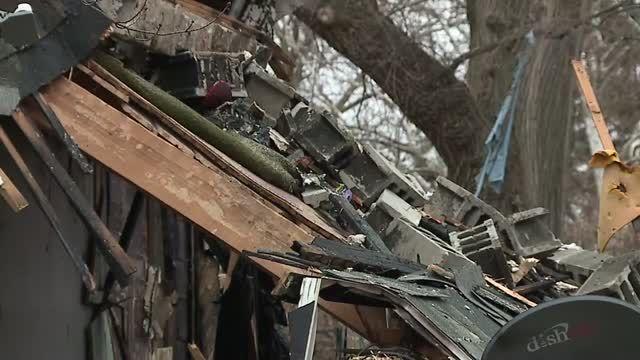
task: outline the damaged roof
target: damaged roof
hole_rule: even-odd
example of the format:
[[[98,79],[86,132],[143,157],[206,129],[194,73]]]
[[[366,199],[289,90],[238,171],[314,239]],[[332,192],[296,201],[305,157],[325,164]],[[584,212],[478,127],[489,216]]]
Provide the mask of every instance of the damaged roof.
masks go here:
[[[149,54],[146,46],[138,57],[116,36],[103,43],[99,42],[112,22],[99,8],[70,0],[54,5],[47,1],[31,3],[37,18],[38,39],[17,47],[0,39],[0,72],[10,75],[0,81],[0,114],[11,115],[28,137],[24,124],[35,127],[57,120],[64,133],[82,152],[180,214],[235,253],[252,258],[261,269],[284,283],[279,300],[318,305],[376,343],[398,343],[400,338],[384,338],[391,330],[402,335],[412,334],[409,346],[418,349],[427,343],[431,353],[459,359],[480,359],[487,344],[505,324],[537,303],[574,294],[606,294],[640,304],[638,269],[637,255],[611,258],[577,247],[565,246],[545,225],[546,210],[538,208],[506,215],[450,180],[440,177],[432,197],[381,155],[372,145],[358,143],[350,134],[339,127],[331,113],[316,108],[284,80],[273,74],[284,60],[272,61],[279,48],[249,57],[240,56],[234,49],[225,51],[178,50],[173,42],[174,53]],[[89,222],[114,245],[103,254],[119,253],[127,265],[131,260],[93,210],[80,206]],[[55,159],[48,158],[52,174],[74,188]],[[310,277],[318,288],[315,295],[301,285]],[[88,204],[81,193],[69,193],[78,205]],[[134,271],[131,264],[118,274],[124,279]],[[118,273],[118,261],[111,261],[111,270]],[[46,143],[31,142],[46,152]],[[311,319],[308,323],[310,334],[316,330]],[[139,66],[130,68],[118,58]],[[362,308],[373,308],[363,317]]]

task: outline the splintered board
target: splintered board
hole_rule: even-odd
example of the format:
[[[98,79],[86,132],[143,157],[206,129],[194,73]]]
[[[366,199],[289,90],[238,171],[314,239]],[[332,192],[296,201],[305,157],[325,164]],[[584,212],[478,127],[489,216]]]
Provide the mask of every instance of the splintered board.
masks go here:
[[[81,87],[64,78],[59,78],[50,84],[42,94],[58,117],[60,121],[82,150],[110,169],[184,216],[204,230],[220,239],[235,251],[266,249],[277,251],[288,251],[294,240],[309,243],[314,236],[286,218],[250,189],[231,176],[218,169],[208,167],[122,113]],[[384,322],[384,309],[375,309],[376,317],[369,313],[366,319],[361,316],[355,306],[322,301],[321,307],[356,331],[373,341],[383,344],[398,344],[403,334],[395,329],[389,329],[376,325]],[[293,269],[280,264],[261,260],[255,260],[261,267],[280,279]],[[29,117],[31,110],[27,107],[24,114]]]
[[[238,181],[220,171],[214,171],[154,134],[128,117],[77,85],[61,77],[48,87],[43,95],[67,130],[77,142],[81,149],[114,171],[223,241],[236,251],[250,250],[254,251],[263,248],[275,249],[287,251],[294,240],[309,241],[313,236],[291,223],[255,197]]]

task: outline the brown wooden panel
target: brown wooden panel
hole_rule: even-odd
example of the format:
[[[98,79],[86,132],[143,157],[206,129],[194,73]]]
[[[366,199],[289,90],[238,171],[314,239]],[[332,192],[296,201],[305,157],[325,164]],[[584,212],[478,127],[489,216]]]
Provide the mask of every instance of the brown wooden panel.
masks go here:
[[[142,126],[77,85],[61,77],[43,94],[64,125],[83,150],[114,171],[214,235],[222,239],[236,251],[261,249],[288,250],[293,240],[308,241],[313,235],[303,231],[253,197],[239,182],[221,171],[217,172],[204,166],[199,162],[150,132]]]
[[[287,251],[294,240],[310,242],[313,236],[268,206],[262,198],[237,180],[220,170],[209,168],[136,122],[77,85],[61,77],[53,82],[43,94],[67,130],[76,141],[81,149],[109,168],[151,195],[183,215],[206,231],[218,237],[236,251],[265,249]],[[365,325],[352,305],[321,302],[323,308],[356,331],[372,339],[381,339],[375,334],[367,334]],[[290,271],[301,271],[283,265],[263,260],[257,260],[260,266],[275,276],[282,277]],[[374,327],[373,331],[385,331]]]

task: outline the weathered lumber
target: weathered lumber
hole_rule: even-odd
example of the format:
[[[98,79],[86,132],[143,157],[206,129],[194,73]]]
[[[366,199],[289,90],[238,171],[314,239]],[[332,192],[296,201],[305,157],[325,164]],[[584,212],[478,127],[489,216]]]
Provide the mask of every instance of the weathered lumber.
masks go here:
[[[14,120],[31,144],[36,152],[58,183],[69,199],[71,203],[85,223],[90,231],[94,234],[97,240],[97,244],[119,283],[124,286],[128,283],[128,279],[136,270],[131,260],[102,221],[80,189],[56,158],[45,142],[42,134],[20,108],[13,115]]]
[[[123,66],[118,60],[103,52],[97,52],[94,59],[102,66],[144,98],[208,143],[215,146],[231,157],[269,182],[288,192],[295,193],[300,192],[300,182],[299,175],[293,164],[283,156],[269,148],[232,132],[226,132],[215,125],[191,108],[182,102]]]
[[[83,172],[90,174],[93,173],[93,166],[86,158],[79,149],[77,145],[69,135],[59,121],[57,117],[50,108],[39,92],[37,92],[33,95],[45,116],[48,120],[55,133],[62,142],[65,145],[71,156],[79,165]]]
[[[101,163],[184,216],[208,233],[220,239],[237,253],[247,250],[256,251],[262,247],[287,252],[294,240],[309,242],[315,237],[267,205],[265,200],[235,179],[219,169],[209,168],[157,136],[133,120],[77,85],[61,77],[52,83],[43,95],[68,131],[76,140],[81,149]],[[387,329],[367,326],[371,319],[363,319],[353,306],[322,301],[320,306],[353,329],[376,343],[391,345],[400,343],[400,336],[389,336]],[[277,277],[282,278],[293,269],[273,262],[257,260],[257,265]],[[377,316],[384,320],[384,309],[378,309]]]
[[[0,126],[0,141],[4,146],[22,174],[30,188],[37,201],[39,206],[50,223],[66,253],[71,259],[74,265],[80,274],[85,287],[91,293],[96,290],[96,284],[94,279],[86,264],[81,257],[80,252],[71,245],[66,239],[62,231],[61,222],[58,217],[55,210],[36,180],[20,153],[2,126]]]
[[[515,299],[520,301],[525,304],[534,308],[537,304],[529,300],[523,296],[517,293],[496,281],[491,278],[487,276],[485,276],[485,280],[486,280],[488,284],[510,296]]]
[[[306,204],[299,198],[271,184],[255,174],[216,148],[198,137],[175,120],[161,111],[155,106],[136,93],[110,73],[90,59],[86,65],[100,77],[131,99],[131,102],[136,104],[153,116],[155,120],[170,129],[181,140],[196,149],[210,161],[218,167],[231,175],[270,201],[278,205],[295,218],[313,230],[330,239],[343,240],[343,236],[334,228],[330,226],[318,215],[316,211]],[[122,109],[132,118],[154,132],[162,130],[146,116],[135,109],[129,104],[122,104]],[[198,152],[194,156],[199,157]]]
[[[128,251],[134,232],[136,226],[140,220],[140,219],[145,202],[145,196],[143,192],[137,189],[133,198],[129,211],[122,229],[119,241],[121,246],[125,252]],[[109,271],[106,276],[103,287],[104,291],[103,298],[103,303],[107,300],[115,283],[115,275],[113,271]]]
[[[286,251],[294,240],[310,241],[312,236],[276,213],[236,180],[220,171],[214,171],[152,133],[142,126],[82,88],[61,77],[42,93],[68,131],[76,140],[81,149],[109,168],[220,239],[237,252],[247,249],[269,248]]]

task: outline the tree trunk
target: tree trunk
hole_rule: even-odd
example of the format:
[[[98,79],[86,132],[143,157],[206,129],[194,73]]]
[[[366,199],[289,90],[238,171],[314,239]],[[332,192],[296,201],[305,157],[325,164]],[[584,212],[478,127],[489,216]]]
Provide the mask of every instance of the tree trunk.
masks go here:
[[[294,13],[315,32],[372,78],[385,91],[404,113],[432,142],[449,168],[449,178],[472,190],[484,156],[483,143],[488,131],[511,84],[518,53],[523,44],[518,40],[471,58],[468,70],[468,89],[466,84],[456,79],[448,67],[438,62],[380,12],[374,0],[323,0],[318,6],[305,5]],[[554,214],[550,218],[552,229],[559,234],[564,212],[563,192],[573,124],[573,99],[575,84],[570,62],[580,48],[579,31],[567,31],[560,25],[572,22],[587,14],[589,2],[575,0],[468,0],[468,15],[471,31],[471,49],[487,46],[534,26],[538,29],[554,29],[554,32],[539,32],[531,52],[517,103],[514,130],[503,194],[486,194],[490,202],[507,213],[537,206],[547,207]]]
[[[579,31],[563,33],[559,25],[569,23],[586,15],[588,2],[583,3],[577,0],[536,1],[470,0],[467,8],[471,31],[471,49],[497,41],[525,27],[534,26],[538,29],[554,29],[555,31],[537,31],[535,43],[530,50],[529,59],[515,111],[514,126],[514,137],[510,151],[505,188],[497,203],[502,210],[512,211],[539,206],[547,207],[553,215],[549,217],[551,228],[559,235],[564,216],[564,187],[571,144],[574,114],[573,105],[575,82],[570,60],[576,57],[581,47],[581,37]],[[494,119],[511,83],[518,53],[525,45],[517,42],[469,60],[468,84],[485,116],[490,119]],[[497,199],[496,194],[490,194],[490,198]]]
[[[482,146],[489,127],[476,105],[465,83],[457,79],[449,68],[436,60],[378,10],[376,0],[324,0],[317,6],[307,4],[297,9],[294,14],[338,51],[359,67],[378,84],[408,118],[427,135],[449,168],[449,177],[465,186],[472,186],[474,177],[482,164]]]

